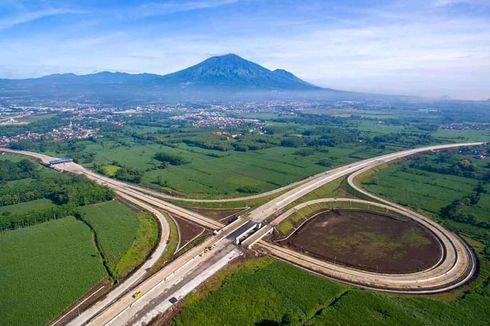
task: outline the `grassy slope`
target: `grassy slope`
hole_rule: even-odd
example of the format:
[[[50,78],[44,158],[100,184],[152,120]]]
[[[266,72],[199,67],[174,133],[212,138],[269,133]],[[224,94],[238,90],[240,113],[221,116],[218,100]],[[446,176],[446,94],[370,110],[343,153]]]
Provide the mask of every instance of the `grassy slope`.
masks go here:
[[[70,217],[52,221],[25,228],[0,233],[0,281],[2,292],[0,296],[0,319],[3,325],[40,325],[51,319],[106,276],[92,240],[92,236],[88,228],[82,223]]]
[[[118,276],[123,276],[130,272],[134,267],[142,263],[147,255],[155,245],[158,239],[158,228],[157,223],[150,213],[140,213],[138,216],[139,224],[137,236],[128,250],[120,259],[115,269],[115,274]]]
[[[136,213],[123,204],[117,201],[111,201],[82,207],[80,208],[84,220],[88,222],[95,230],[100,245],[108,265],[111,270],[116,276],[120,276],[118,269],[118,264],[121,258],[131,246],[137,236],[139,223]]]
[[[174,220],[170,217],[166,213],[162,211],[166,218],[170,228],[170,233],[168,242],[166,247],[164,251],[158,260],[156,264],[152,267],[152,271],[156,271],[168,261],[174,254],[178,244],[179,239],[179,235],[177,226]]]

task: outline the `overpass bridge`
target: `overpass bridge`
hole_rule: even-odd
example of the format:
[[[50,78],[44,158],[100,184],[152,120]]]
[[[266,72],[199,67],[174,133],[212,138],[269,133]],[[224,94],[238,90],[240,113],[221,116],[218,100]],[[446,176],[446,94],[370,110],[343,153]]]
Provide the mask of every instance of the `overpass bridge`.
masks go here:
[[[163,300],[162,293],[174,297],[184,289],[191,290],[201,283],[195,283],[196,275],[212,276],[219,264],[225,264],[240,255],[235,244],[242,243],[247,249],[259,244],[268,249],[271,254],[296,264],[303,262],[306,268],[320,272],[325,275],[342,275],[345,269],[341,266],[319,262],[298,253],[292,253],[260,240],[272,231],[272,224],[260,225],[272,215],[279,213],[292,202],[327,183],[360,170],[372,168],[381,164],[419,153],[436,150],[484,144],[480,142],[431,146],[394,153],[364,160],[331,170],[313,177],[253,210],[244,218],[237,219],[227,226],[178,206],[169,203],[140,190],[135,186],[99,175],[72,162],[56,164],[53,169],[82,174],[95,181],[104,184],[129,197],[161,209],[179,213],[183,217],[215,230],[214,235],[179,257],[174,261],[130,290],[142,293],[142,297],[134,298],[131,292],[126,293],[111,301],[101,301],[87,309],[68,324],[72,325],[143,324],[155,311],[162,312],[157,304]],[[407,284],[414,286],[404,292],[408,293],[421,293],[420,289],[432,293],[444,291],[455,286],[454,280],[459,278],[463,283],[474,275],[476,263],[474,255],[463,241],[442,227],[440,231],[448,253],[440,268],[434,268],[435,273],[429,271],[397,278],[383,277],[383,286],[394,292],[407,289]],[[367,276],[369,281],[358,285],[380,290],[377,274],[358,270],[350,274],[361,279]],[[0,151],[12,152],[34,157],[45,163],[54,158],[41,154],[0,148]]]

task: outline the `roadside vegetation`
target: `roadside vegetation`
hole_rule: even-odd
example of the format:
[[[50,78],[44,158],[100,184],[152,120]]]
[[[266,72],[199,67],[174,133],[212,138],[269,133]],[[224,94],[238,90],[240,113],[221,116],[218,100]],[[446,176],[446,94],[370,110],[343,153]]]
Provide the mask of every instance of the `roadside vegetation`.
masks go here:
[[[40,224],[8,231],[0,232],[0,245],[2,252],[0,256],[0,286],[2,290],[0,297],[0,319],[3,325],[42,325],[50,320],[99,282],[104,280],[107,276],[93,241],[91,232],[84,224],[71,217],[67,217],[49,221]]]
[[[126,252],[120,258],[115,268],[115,273],[116,277],[121,277],[125,276],[137,266],[144,262],[146,257],[157,243],[158,237],[158,228],[157,223],[150,213],[140,213],[138,216],[139,223],[138,232],[133,242]]]
[[[78,162],[107,176],[156,188],[174,194],[199,198],[234,197],[271,190],[324,170],[358,160],[401,149],[432,144],[471,140],[489,139],[489,133],[486,112],[469,110],[465,111],[443,108],[431,110],[412,108],[368,108],[356,103],[353,108],[338,109],[327,106],[298,110],[285,106],[283,114],[278,111],[259,113],[242,111],[216,112],[234,117],[258,119],[255,125],[216,127],[195,127],[193,118],[173,120],[169,118],[186,112],[149,112],[128,116],[124,114],[113,115],[111,123],[95,122],[89,119],[80,122],[99,131],[97,136],[82,140],[22,142],[12,144],[14,148],[28,149],[63,157],[72,157]],[[24,126],[3,127],[2,131],[9,136],[27,128],[31,131],[40,132],[65,124],[70,114],[70,112]],[[461,123],[453,127],[455,121]]]
[[[277,225],[276,230],[279,237],[283,237],[289,234],[293,229],[301,224],[312,215],[317,212],[321,210],[340,209],[359,209],[363,210],[376,211],[382,213],[387,211],[383,208],[363,203],[359,203],[347,201],[340,201],[338,202],[325,202],[308,205],[298,210]],[[389,213],[404,220],[405,218],[395,213]]]
[[[482,293],[474,293],[463,296],[456,300],[442,298],[438,296],[399,296],[366,290],[337,283],[268,257],[240,261],[216,275],[197,290],[184,299],[181,305],[181,311],[172,321],[173,325],[319,325],[447,325],[487,325],[490,320],[486,311],[488,301],[482,301]]]
[[[110,201],[84,207],[80,209],[81,214],[80,218],[90,226],[94,231],[103,256],[113,278],[122,278],[136,266],[142,262],[145,256],[153,247],[156,243],[158,234],[158,226],[152,216],[146,213],[140,213],[136,214],[129,208],[123,204],[117,201]]]
[[[0,165],[7,168],[10,173],[0,173],[0,226],[0,247],[2,251],[0,258],[0,285],[2,292],[0,299],[0,319],[4,325],[40,325],[46,323],[100,282],[108,284],[128,274],[133,268],[141,263],[156,243],[158,235],[158,226],[152,216],[146,213],[139,213],[113,198],[114,194],[110,189],[97,185],[82,177],[58,173],[33,162],[14,155],[1,155]]]
[[[44,222],[48,220],[61,218],[75,214],[77,208],[83,206],[113,199],[114,195],[110,189],[96,184],[80,176],[56,173],[26,159],[19,160],[13,155],[3,157],[14,159],[0,160],[0,164],[8,173],[0,173],[0,182],[2,186],[0,190],[0,205],[1,209],[0,230],[14,229]]]
[[[290,233],[294,228],[299,226],[303,221],[316,212],[320,210],[339,208],[343,208],[350,209],[354,208],[371,210],[375,211],[384,212],[385,210],[381,208],[367,204],[344,201],[340,201],[338,202],[326,202],[309,205],[298,210],[279,224],[276,228],[279,237],[283,237]],[[359,193],[348,185],[347,177],[340,177],[316,189],[286,206],[286,209],[290,209],[300,204],[317,199],[324,198],[343,198],[364,199],[365,196]]]
[[[179,242],[179,233],[177,225],[173,218],[170,217],[167,212],[162,212],[164,215],[170,227],[170,231],[169,238],[167,245],[164,251],[156,263],[151,269],[152,272],[155,272],[167,263],[168,263],[175,253]]]
[[[237,263],[219,273],[182,301],[180,313],[171,321],[175,325],[213,325],[218,324],[241,325],[323,325],[327,324],[344,325],[391,325],[395,324],[424,325],[489,325],[490,317],[486,311],[490,303],[490,258],[488,246],[489,231],[485,223],[489,222],[486,193],[488,182],[487,176],[490,169],[487,159],[480,159],[472,152],[450,152],[429,154],[390,165],[365,177],[363,183],[367,190],[426,214],[460,234],[474,249],[479,260],[479,271],[477,277],[465,286],[447,293],[427,296],[403,296],[367,290],[340,284],[315,275],[268,257],[248,259]],[[473,171],[457,173],[444,168],[462,165]],[[472,214],[464,219],[446,213],[449,209],[454,214]],[[297,216],[306,216],[314,207]],[[473,168],[469,168],[468,161]]]

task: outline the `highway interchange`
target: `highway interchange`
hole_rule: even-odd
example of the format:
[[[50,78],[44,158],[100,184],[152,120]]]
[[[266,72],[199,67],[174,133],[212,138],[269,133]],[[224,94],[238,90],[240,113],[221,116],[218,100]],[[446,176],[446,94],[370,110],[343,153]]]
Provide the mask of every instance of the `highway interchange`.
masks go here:
[[[65,314],[51,324],[87,325],[143,325],[172,306],[170,299],[179,300],[232,260],[240,256],[245,248],[254,248],[307,269],[337,280],[383,291],[410,293],[435,293],[449,290],[468,281],[475,273],[476,261],[472,251],[459,237],[422,215],[373,195],[358,187],[354,181],[356,176],[379,165],[423,152],[478,145],[483,143],[454,144],[430,146],[388,154],[364,160],[327,171],[270,192],[247,197],[212,200],[184,199],[190,201],[229,201],[255,198],[283,192],[268,202],[254,209],[236,221],[226,226],[206,217],[165,201],[165,199],[181,199],[138,186],[111,179],[93,172],[73,162],[53,165],[56,170],[81,174],[96,182],[112,188],[121,198],[153,214],[160,224],[161,234],[158,244],[147,261],[125,281],[118,285],[106,296],[70,320],[71,315]],[[353,188],[377,203],[370,203],[399,213],[413,219],[427,228],[438,238],[444,253],[436,265],[424,271],[408,274],[383,274],[363,271],[326,262],[269,243],[261,239],[279,223],[301,207],[296,207],[285,212],[285,207],[314,190],[332,181],[348,175],[348,182]],[[165,249],[169,234],[169,227],[160,210],[172,213],[212,230],[219,230],[202,243],[183,254],[157,272],[151,275],[148,271]],[[37,159],[47,165],[55,158],[42,154],[1,148],[0,151],[26,155]],[[330,199],[317,199],[317,201],[340,201],[353,199]],[[246,246],[237,246],[237,237]],[[135,297],[134,293],[142,293]]]

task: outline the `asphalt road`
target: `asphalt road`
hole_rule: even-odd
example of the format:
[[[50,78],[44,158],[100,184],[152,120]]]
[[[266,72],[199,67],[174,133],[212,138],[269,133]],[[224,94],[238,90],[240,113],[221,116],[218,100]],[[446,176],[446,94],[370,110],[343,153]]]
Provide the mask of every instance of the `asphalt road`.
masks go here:
[[[95,308],[90,308],[70,324],[81,325],[88,323],[95,325],[102,325],[123,317],[126,312],[151,314],[152,310],[148,305],[158,300],[161,290],[170,296],[178,294],[184,286],[189,289],[188,284],[192,284],[192,276],[197,270],[208,275],[212,275],[211,271],[217,270],[215,257],[217,252],[221,257],[231,257],[237,248],[221,235],[215,235],[177,259],[160,271],[137,285],[132,291],[121,296],[115,301],[99,305]],[[280,213],[285,207],[299,198],[329,182],[365,168],[371,168],[384,163],[419,153],[436,150],[478,145],[483,143],[464,143],[432,146],[404,151],[364,160],[324,172],[297,183],[294,188],[253,210],[246,218],[256,222],[264,221],[274,214]],[[464,254],[464,250],[469,250],[461,240],[446,230],[437,228],[436,232],[441,232],[440,240],[447,241],[447,252],[450,257],[440,264],[447,272],[443,274],[430,274],[416,273],[400,277],[395,277],[361,271],[349,272],[359,278],[369,278],[369,282],[355,283],[386,290],[395,289],[408,282],[416,282],[419,294],[424,290],[431,291],[435,288],[441,288],[452,280],[451,277],[464,267],[474,270],[474,264],[471,264],[471,257]],[[162,195],[150,196],[147,189],[140,191],[139,187],[101,176],[74,163],[55,165],[55,169],[83,174],[95,181],[110,186],[119,193],[176,214],[209,228],[222,227],[220,223],[162,200]],[[325,263],[294,252],[284,252],[284,248],[276,248],[259,240],[260,245],[271,251],[275,256],[292,257],[290,261],[301,266],[299,262],[308,260],[304,267],[318,272],[320,267],[338,275],[347,272],[344,267]],[[52,158],[42,154],[10,150],[6,151],[35,157],[46,163]],[[146,302],[132,297],[133,291],[139,291],[144,294]],[[137,300],[144,303],[141,309],[135,312],[134,305]],[[450,246],[454,247],[455,255],[451,255]],[[120,319],[122,325],[130,319]],[[181,200],[183,199],[164,195],[168,198]],[[280,189],[284,192],[291,185]],[[395,207],[390,203],[391,209],[401,209]],[[423,222],[427,222],[423,216]],[[159,312],[163,309],[161,305]],[[170,281],[173,279],[179,282]]]
[[[481,142],[475,142],[473,143],[468,143],[430,146],[393,153],[360,161],[322,173],[316,177],[275,198],[254,210],[249,214],[248,218],[257,222],[262,222],[273,214],[278,212],[289,204],[320,187],[338,178],[357,171],[364,168],[371,168],[392,161],[417,154],[430,151],[467,146],[481,145]]]
[[[257,244],[269,253],[281,259],[286,260],[294,264],[317,272],[334,279],[374,289],[402,293],[436,293],[446,291],[462,285],[474,275],[476,264],[474,255],[464,242],[458,237],[438,224],[420,214],[403,207],[388,202],[384,203],[377,203],[369,201],[349,198],[323,198],[302,203],[288,210],[273,220],[270,225],[275,226],[297,211],[310,205],[329,202],[342,202],[361,203],[386,209],[401,214],[414,220],[431,231],[438,240],[442,250],[442,254],[438,262],[433,266],[423,271],[405,274],[386,274],[367,272],[352,268],[341,266],[314,258],[292,250],[261,241]]]
[[[138,207],[151,213],[156,217],[160,225],[160,235],[158,243],[151,254],[143,264],[126,279],[110,291],[102,300],[98,301],[80,314],[75,320],[82,319],[95,314],[102,308],[111,304],[112,303],[142,280],[147,276],[147,272],[158,260],[165,250],[167,245],[170,233],[170,226],[162,213],[151,206],[124,194],[118,193],[119,196]],[[76,326],[77,324],[70,323],[68,319],[72,317],[71,313],[78,310],[78,305],[76,305],[51,323],[51,325],[63,325],[68,323]]]

